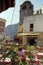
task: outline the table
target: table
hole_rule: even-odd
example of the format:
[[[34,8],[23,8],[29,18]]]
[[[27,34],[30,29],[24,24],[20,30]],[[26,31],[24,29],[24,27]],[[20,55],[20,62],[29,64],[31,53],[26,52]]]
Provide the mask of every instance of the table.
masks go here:
[[[3,65],[5,62],[5,65],[11,65],[11,60],[8,58],[6,58],[4,62],[2,58],[0,61],[0,65]]]
[[[33,63],[38,64],[36,65],[40,65],[41,61],[42,60],[37,59],[33,59],[32,62]]]
[[[43,58],[43,53],[37,53],[37,58],[40,59],[38,58]]]
[[[42,61],[36,58],[32,60],[31,61],[28,57],[26,60],[30,63],[38,65],[40,65],[41,62]]]

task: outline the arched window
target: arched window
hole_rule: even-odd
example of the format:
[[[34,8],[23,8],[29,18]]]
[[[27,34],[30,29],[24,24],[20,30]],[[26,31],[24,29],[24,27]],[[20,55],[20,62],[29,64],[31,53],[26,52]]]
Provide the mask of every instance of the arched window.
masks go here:
[[[22,9],[26,9],[26,6],[23,6]]]

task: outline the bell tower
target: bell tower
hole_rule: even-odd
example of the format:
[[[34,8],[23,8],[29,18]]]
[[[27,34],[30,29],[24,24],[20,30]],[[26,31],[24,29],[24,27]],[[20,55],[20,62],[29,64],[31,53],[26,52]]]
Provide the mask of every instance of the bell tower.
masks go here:
[[[25,16],[28,16],[33,15],[33,11],[34,13],[33,8],[33,4],[29,1],[25,1],[20,7],[20,24],[23,24],[23,20]]]

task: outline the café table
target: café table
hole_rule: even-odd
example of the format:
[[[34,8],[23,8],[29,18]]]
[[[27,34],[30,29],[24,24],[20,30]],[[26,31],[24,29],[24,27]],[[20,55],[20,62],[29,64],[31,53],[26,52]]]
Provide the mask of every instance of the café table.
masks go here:
[[[35,64],[36,65],[40,65],[41,62],[42,61],[36,58],[31,60],[28,58],[26,60],[33,65]]]
[[[6,60],[1,59],[0,61],[0,65],[5,65],[3,64],[7,65],[11,65],[11,60],[8,58],[4,59]]]
[[[36,55],[38,59],[41,58],[43,58],[43,53],[37,53],[37,55]]]
[[[33,64],[40,65],[41,61],[42,60],[37,59],[33,59],[32,62]]]

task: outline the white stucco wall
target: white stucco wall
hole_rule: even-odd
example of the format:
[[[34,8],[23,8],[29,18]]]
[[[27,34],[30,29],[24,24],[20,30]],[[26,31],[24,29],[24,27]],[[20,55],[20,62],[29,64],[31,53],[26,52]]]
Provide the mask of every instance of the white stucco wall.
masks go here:
[[[39,15],[28,16],[24,18],[23,25],[23,32],[30,32],[30,24],[34,23],[32,24],[34,25],[33,32],[43,32],[43,14],[39,14]]]

